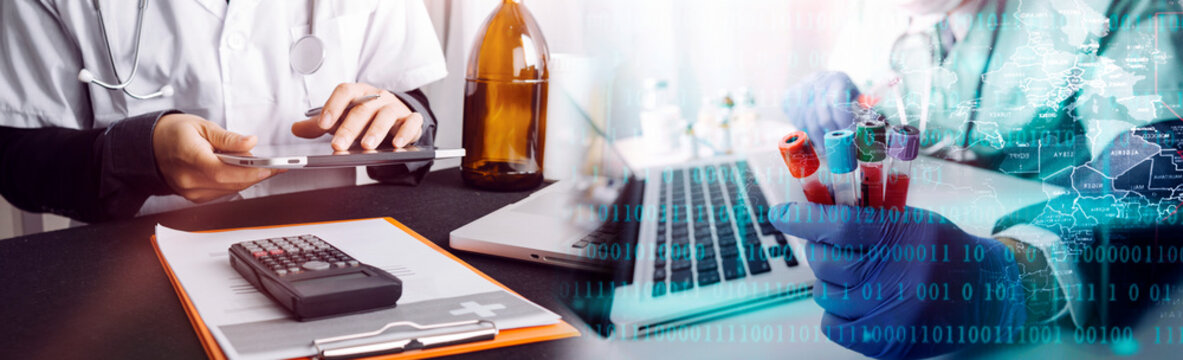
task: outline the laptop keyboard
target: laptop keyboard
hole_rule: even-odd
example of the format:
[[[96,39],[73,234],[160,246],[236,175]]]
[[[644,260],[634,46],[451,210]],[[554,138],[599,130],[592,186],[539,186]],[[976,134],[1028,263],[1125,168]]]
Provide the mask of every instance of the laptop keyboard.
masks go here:
[[[786,267],[796,267],[798,263],[788,246],[788,240],[772,226],[766,215],[769,205],[747,163],[741,162],[674,170],[661,181],[658,222],[655,249],[653,297],[661,296],[669,292],[685,291],[696,286],[703,287],[771,272],[773,262],[783,261]],[[760,240],[761,235],[774,237],[778,245],[764,249]]]
[[[606,221],[598,227],[593,232],[589,233],[571,246],[575,248],[582,249],[591,246],[610,244],[620,236],[620,222],[614,221]]]

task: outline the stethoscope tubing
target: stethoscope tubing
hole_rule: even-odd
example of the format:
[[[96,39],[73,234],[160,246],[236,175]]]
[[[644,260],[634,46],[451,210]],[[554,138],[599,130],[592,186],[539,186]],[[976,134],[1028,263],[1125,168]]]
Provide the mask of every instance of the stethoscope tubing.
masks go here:
[[[94,73],[86,68],[81,68],[77,77],[80,82],[96,85],[109,90],[119,90],[131,97],[138,100],[146,100],[155,98],[173,96],[174,90],[172,86],[166,84],[157,91],[149,94],[138,94],[129,90],[128,86],[134,81],[138,71],[144,21],[148,0],[139,0],[137,7],[136,28],[134,35],[134,43],[131,69],[126,79],[119,74],[102,10],[100,4],[100,0],[92,0],[107,57],[115,77],[114,83],[107,82],[96,78]],[[293,70],[303,75],[310,75],[316,72],[323,63],[325,52],[323,41],[315,35],[315,1],[309,1],[310,6],[309,33],[293,44],[289,51]],[[306,49],[308,45],[313,46],[315,54],[300,54],[296,56],[300,49]],[[309,58],[313,63],[303,64],[296,64]]]
[[[115,76],[116,84],[110,84],[97,79],[94,80],[95,83],[106,88],[114,90],[123,89],[127,87],[135,76],[138,70],[142,31],[143,27],[143,18],[148,0],[140,0],[139,2],[136,23],[136,29],[134,39],[133,57],[132,68],[129,74],[127,81],[122,81],[114,58],[109,36],[105,22],[105,18],[98,0],[93,0],[100,31],[106,49],[108,59],[112,66],[112,70]]]
[[[929,68],[925,73],[924,83],[925,88],[922,97],[920,128],[923,134],[927,121],[930,103],[932,95],[933,69]],[[932,67],[939,67],[944,59],[939,54],[950,49],[944,49],[939,39],[934,39],[935,34],[928,34],[924,38],[932,63]],[[964,138],[961,142],[961,148],[967,150],[970,146],[970,132],[974,130],[978,111],[970,111],[964,129]],[[902,78],[902,73],[895,61],[897,56],[896,49],[904,39],[915,34],[904,32],[893,44],[891,52],[891,66],[897,78]],[[1000,18],[1006,7],[1006,0],[999,0],[996,4],[995,15]],[[999,34],[997,30],[992,35],[990,48],[995,49],[997,45]],[[985,68],[988,69],[994,57],[994,51],[987,53]],[[984,83],[979,81],[976,86],[977,95],[982,93]],[[930,147],[930,151],[935,151],[942,146],[938,145]],[[913,21],[909,17],[909,24]]]
[[[105,49],[115,77],[115,83],[110,83],[97,79],[92,72],[85,68],[81,69],[78,76],[79,81],[90,84],[94,84],[109,90],[120,90],[130,97],[140,100],[171,96],[174,91],[172,87],[166,84],[158,91],[148,94],[138,94],[130,91],[127,87],[133,82],[138,71],[144,16],[149,0],[139,0],[137,8],[136,30],[134,36],[132,67],[126,81],[120,75],[116,63],[99,0],[94,0],[93,3]]]

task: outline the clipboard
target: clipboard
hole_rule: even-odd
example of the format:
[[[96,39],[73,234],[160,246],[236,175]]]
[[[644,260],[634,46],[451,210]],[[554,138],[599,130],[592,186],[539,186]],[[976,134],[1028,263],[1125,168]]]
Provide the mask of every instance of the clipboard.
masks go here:
[[[318,339],[313,343],[319,353],[314,358],[362,357],[367,356],[374,359],[416,359],[460,354],[483,350],[580,336],[579,331],[563,320],[551,325],[503,330],[499,330],[492,322],[478,320],[436,324],[421,324],[405,321],[395,321],[372,331]],[[155,235],[151,237],[153,248],[177,294],[209,358],[214,359],[227,359],[224,352],[203,320],[161,251]],[[520,295],[487,275],[461,260],[392,218],[381,218],[430,248],[455,261],[489,282],[515,295]],[[447,329],[446,331],[425,336],[411,336],[372,342],[356,343],[366,338],[378,336],[389,330],[402,327],[420,330]],[[358,220],[343,220],[310,223],[205,231],[201,233],[211,233],[255,229],[269,229],[293,226],[326,224],[348,222]]]

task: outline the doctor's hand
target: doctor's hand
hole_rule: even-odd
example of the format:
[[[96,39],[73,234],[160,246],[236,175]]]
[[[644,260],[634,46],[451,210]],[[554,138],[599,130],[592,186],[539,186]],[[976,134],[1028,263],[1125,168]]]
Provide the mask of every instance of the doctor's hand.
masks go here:
[[[801,203],[788,203],[774,207],[769,214],[773,224],[784,233],[806,240],[807,261],[817,279],[813,289],[813,298],[825,311],[820,325],[828,338],[845,347],[874,358],[911,359],[949,353],[967,345],[970,341],[948,340],[960,331],[992,332],[1003,328],[1001,335],[993,333],[990,341],[1006,334],[1008,327],[1024,325],[1026,319],[1025,292],[1020,283],[1018,266],[1009,248],[996,240],[969,235],[937,213],[909,207],[902,212],[883,209]]]
[[[790,89],[781,105],[790,122],[805,132],[816,145],[820,145],[825,133],[850,127],[854,120],[853,106],[860,93],[847,74],[840,72],[819,72],[810,75]]]
[[[160,118],[154,128],[152,140],[157,167],[167,183],[176,193],[191,201],[201,203],[238,192],[283,171],[242,167],[225,164],[214,155],[215,151],[226,152],[249,152],[257,142],[257,137],[240,135],[226,130],[214,123],[197,116],[185,114],[171,114]]]
[[[423,117],[419,113],[414,112],[394,95],[388,91],[363,83],[344,83],[337,86],[330,97],[323,106],[321,116],[294,123],[292,127],[293,134],[306,138],[315,138],[327,133],[333,134],[332,143],[333,149],[339,151],[348,150],[356,140],[360,138],[361,148],[366,149],[375,149],[388,139],[393,147],[400,148],[417,142],[422,134]],[[349,106],[354,100],[369,95],[378,95],[377,98],[357,104],[350,109]]]

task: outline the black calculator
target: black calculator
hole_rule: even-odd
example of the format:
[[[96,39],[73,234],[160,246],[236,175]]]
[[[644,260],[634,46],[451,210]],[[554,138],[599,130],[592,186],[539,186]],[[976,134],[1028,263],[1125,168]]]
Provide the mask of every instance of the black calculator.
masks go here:
[[[239,242],[229,248],[231,266],[256,288],[287,309],[301,321],[392,307],[396,304],[402,293],[402,283],[400,279],[380,269],[360,262],[313,234]]]

